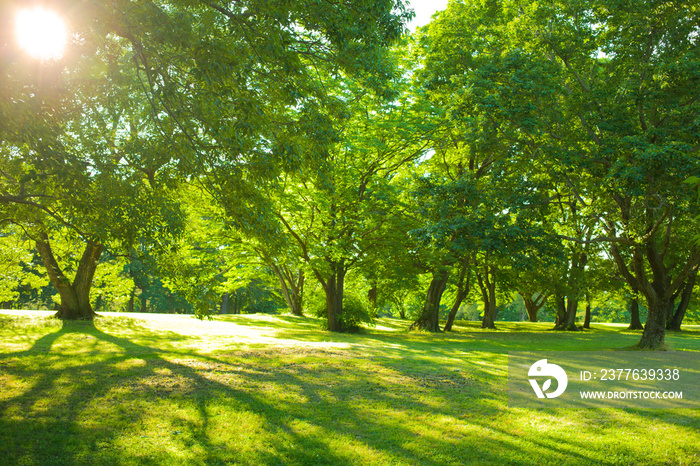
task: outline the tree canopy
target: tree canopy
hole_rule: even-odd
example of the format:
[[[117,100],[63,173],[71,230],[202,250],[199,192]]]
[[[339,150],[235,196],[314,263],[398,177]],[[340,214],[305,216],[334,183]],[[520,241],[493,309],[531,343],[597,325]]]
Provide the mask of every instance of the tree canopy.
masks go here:
[[[663,348],[666,328],[678,330],[691,307],[700,258],[697,235],[700,134],[700,15],[694,2],[595,0],[541,2],[456,0],[412,36],[404,26],[413,13],[402,0],[197,1],[157,0],[136,3],[122,0],[107,4],[57,1],[52,4],[74,33],[62,58],[38,61],[21,53],[3,22],[0,37],[0,257],[18,254],[0,289],[4,299],[18,299],[20,286],[38,286],[37,256],[61,299],[59,315],[68,319],[93,315],[90,293],[99,263],[116,289],[129,289],[131,309],[136,296],[179,296],[200,316],[227,309],[230,296],[284,302],[295,315],[312,312],[307,303],[324,302],[324,318],[329,331],[349,331],[376,312],[394,312],[411,320],[410,328],[449,332],[467,304],[478,305],[483,328],[491,328],[508,306],[522,306],[521,316],[532,321],[551,314],[556,329],[574,331],[590,325],[599,295],[613,296],[630,309],[634,328],[641,298],[646,317],[640,348]],[[51,245],[63,241],[76,245],[67,263]],[[18,5],[3,6],[3,21],[8,23]],[[576,323],[585,305],[584,326]]]

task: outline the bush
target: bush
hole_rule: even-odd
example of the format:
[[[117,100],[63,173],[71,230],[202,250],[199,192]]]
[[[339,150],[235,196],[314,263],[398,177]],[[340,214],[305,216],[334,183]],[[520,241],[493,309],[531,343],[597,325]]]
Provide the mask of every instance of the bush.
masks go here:
[[[358,333],[361,329],[361,325],[364,324],[374,327],[375,311],[369,309],[369,307],[365,302],[365,300],[353,294],[346,293],[343,298],[343,310],[339,318],[342,321],[342,330],[352,333]],[[322,318],[326,317],[326,305],[325,300],[316,304],[314,314],[318,317]],[[328,325],[325,319],[323,322],[324,327]]]
[[[369,310],[369,306],[367,306],[363,299],[351,294],[347,294],[343,300],[343,310],[340,317],[344,329],[349,332],[354,333],[359,332],[362,324],[367,324],[374,327],[375,312]]]

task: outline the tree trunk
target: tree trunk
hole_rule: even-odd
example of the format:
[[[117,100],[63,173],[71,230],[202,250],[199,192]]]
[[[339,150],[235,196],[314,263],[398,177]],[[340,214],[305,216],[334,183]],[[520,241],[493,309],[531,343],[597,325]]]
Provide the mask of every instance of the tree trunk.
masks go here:
[[[586,304],[584,321],[583,328],[588,329],[590,329],[591,315],[591,304],[590,295],[588,291],[586,293]]]
[[[489,291],[485,298],[484,309],[484,314],[482,320],[481,328],[495,329],[496,300],[494,295]]]
[[[538,293],[536,298],[528,293],[520,292],[519,293],[523,299],[529,323],[530,322],[537,322],[537,317],[539,310],[543,307],[547,300],[548,296],[543,293]]]
[[[444,327],[444,331],[451,331],[457,313],[463,301],[470,291],[469,268],[469,256],[462,263],[458,279],[456,296],[447,318],[446,323]]]
[[[640,320],[638,299],[636,295],[631,301],[630,308],[631,321],[628,330],[640,330],[645,329]]]
[[[140,312],[142,313],[146,313],[147,311],[147,297],[146,299],[145,289],[141,289],[140,300]]]
[[[345,270],[342,264],[336,264],[332,266],[333,272],[330,277],[326,280],[324,288],[326,296],[327,320],[327,326],[329,331],[337,332],[341,332],[345,329],[342,321],[343,299]]]
[[[670,314],[667,323],[667,330],[680,331],[682,322],[688,308],[697,276],[697,271],[689,276],[681,294],[681,301],[675,311]],[[672,307],[670,311],[673,311]]]
[[[220,310],[220,314],[228,314],[228,307],[229,293],[224,293],[222,297],[222,300]]]
[[[439,321],[439,311],[442,294],[444,293],[449,276],[449,272],[443,269],[433,273],[433,277],[430,284],[422,312],[416,321],[411,325],[410,329],[418,328],[432,332],[440,332]]]
[[[633,290],[642,293],[646,299],[648,312],[647,320],[640,341],[637,346],[640,349],[664,349],[664,344],[669,304],[677,292],[688,280],[691,274],[697,274],[700,263],[700,255],[695,251],[691,252],[690,256],[684,264],[674,261],[672,266],[667,266],[664,261],[668,248],[664,247],[660,252],[654,241],[635,247],[632,251],[632,266],[628,267],[619,247],[613,243],[610,249],[619,271]],[[676,276],[672,280],[671,273],[675,270]],[[651,273],[649,277],[646,265]]]
[[[229,299],[233,298],[232,302],[232,306],[233,308],[231,313],[235,315],[240,314],[240,293],[241,295],[240,289],[239,289],[229,295]]]
[[[484,309],[481,328],[495,329],[496,305],[496,268],[493,266],[484,265],[484,275],[477,273],[478,283],[482,293],[482,298],[484,302]]]
[[[557,312],[555,319],[555,328],[556,328],[563,324],[565,319],[567,310],[566,303],[566,297],[562,295],[557,294],[555,297]]]
[[[535,307],[534,302],[531,298],[526,295],[528,294],[521,294],[523,299],[528,319],[529,322],[537,322],[537,317],[538,311]]]
[[[404,301],[403,297],[393,296],[391,300],[398,310],[399,312],[399,316],[402,320],[406,319],[406,313]]]
[[[294,297],[291,310],[293,315],[298,316],[303,316],[303,302],[304,288],[305,278],[303,269],[297,272],[297,277],[296,286],[294,289],[293,297]]]
[[[444,331],[451,331],[453,326],[456,315],[464,299],[467,295],[468,291],[462,289],[458,289],[456,294],[455,299],[449,313],[444,327]]]
[[[566,300],[566,305],[564,310],[563,315],[558,325],[555,325],[555,330],[575,331],[580,329],[576,325],[576,315],[578,307],[578,296],[569,296]]]
[[[92,319],[95,314],[91,306],[89,295],[96,268],[103,249],[101,245],[90,242],[86,243],[85,249],[78,265],[73,283],[66,277],[57,262],[50,245],[48,236],[43,232],[36,242],[36,247],[49,276],[51,282],[57,290],[61,300],[56,317],[67,320],[84,319]]]
[[[137,287],[133,287],[130,292],[130,298],[128,303],[127,312],[129,312],[133,313],[134,311],[134,305],[136,288]]]
[[[369,302],[373,310],[377,308],[377,296],[378,292],[376,282],[375,283],[372,288],[369,289],[367,296]]]
[[[668,310],[668,300],[659,299],[653,300],[647,299],[648,314],[642,337],[637,346],[641,349],[658,349],[663,348],[665,339],[666,317]]]
[[[584,252],[575,252],[572,258],[571,265],[567,282],[567,299],[565,311],[555,328],[557,330],[575,331],[580,329],[576,325],[576,317],[579,299],[581,295],[581,286],[583,279],[584,268],[587,263],[587,254]]]
[[[270,266],[279,280],[283,295],[291,313],[296,316],[303,316],[303,299],[304,273],[301,269],[295,274],[286,266],[281,267],[277,265]]]

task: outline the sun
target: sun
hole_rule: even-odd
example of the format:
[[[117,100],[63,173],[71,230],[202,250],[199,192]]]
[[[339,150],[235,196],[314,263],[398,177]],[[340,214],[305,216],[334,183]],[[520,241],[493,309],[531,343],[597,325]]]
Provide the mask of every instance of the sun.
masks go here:
[[[44,60],[51,59],[57,59],[61,57],[67,43],[68,33],[66,25],[62,18],[53,11],[40,7],[36,7],[28,9],[23,9],[17,12],[15,23],[15,31],[18,44],[26,53],[33,57]]]

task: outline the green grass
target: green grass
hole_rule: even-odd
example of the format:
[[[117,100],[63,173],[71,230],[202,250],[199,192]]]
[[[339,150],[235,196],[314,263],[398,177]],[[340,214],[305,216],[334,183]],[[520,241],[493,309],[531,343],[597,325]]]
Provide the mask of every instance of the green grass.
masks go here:
[[[499,331],[483,331],[473,324],[458,325],[454,333],[434,335],[404,332],[405,322],[380,318],[377,328],[358,335],[339,335],[321,331],[317,320],[285,316],[223,316],[203,323],[187,316],[100,317],[94,322],[61,322],[45,316],[0,314],[0,464],[16,465],[85,464],[315,464],[404,464],[427,465],[468,464],[600,464],[623,465],[664,464],[700,464],[700,413],[692,410],[653,411],[600,409],[574,409],[549,413],[507,407],[506,355],[509,350],[610,350],[635,344],[640,334],[614,325],[596,325],[592,331],[572,333],[550,332],[551,324],[499,324]],[[695,327],[667,337],[671,349],[700,351],[700,329]]]

